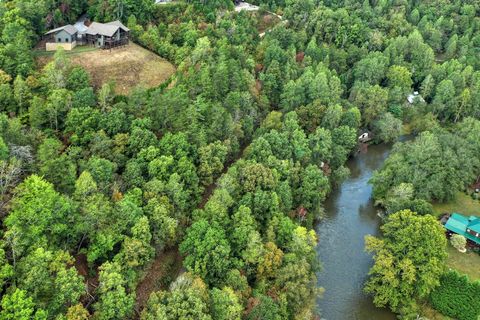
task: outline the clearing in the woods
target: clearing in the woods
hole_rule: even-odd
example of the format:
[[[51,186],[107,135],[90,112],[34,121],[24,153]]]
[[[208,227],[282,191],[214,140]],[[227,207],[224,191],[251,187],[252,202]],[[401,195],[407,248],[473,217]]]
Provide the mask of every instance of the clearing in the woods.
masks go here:
[[[480,280],[480,268],[478,267],[480,264],[480,257],[476,252],[460,253],[449,244],[448,249],[448,253],[447,266],[452,269],[454,269],[461,273],[466,274],[473,280]],[[439,216],[445,213],[451,213],[455,212],[470,216],[468,215],[480,216],[480,201],[474,199],[469,195],[463,192],[458,192],[454,199],[446,203],[433,203],[434,213]]]
[[[117,94],[128,94],[135,86],[140,85],[149,88],[158,86],[167,80],[175,71],[175,66],[166,60],[134,43],[131,43],[127,46],[110,50],[95,49],[90,47],[81,47],[70,52],[66,51],[66,53],[73,65],[79,65],[85,68],[90,74],[94,87],[98,89],[105,83],[112,81],[116,84],[116,88]],[[41,67],[48,63],[52,59],[53,55],[46,52],[39,52],[36,54],[38,65]]]

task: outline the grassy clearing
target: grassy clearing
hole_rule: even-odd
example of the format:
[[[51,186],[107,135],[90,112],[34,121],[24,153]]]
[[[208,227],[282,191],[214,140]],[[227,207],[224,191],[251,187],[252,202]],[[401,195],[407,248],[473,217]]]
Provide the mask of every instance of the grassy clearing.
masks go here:
[[[445,316],[437,311],[431,307],[429,303],[426,302],[420,306],[421,314],[424,318],[425,317],[430,320],[448,320],[452,319],[446,316]]]
[[[460,273],[465,274],[472,280],[480,280],[480,255],[473,252],[461,253],[449,244],[447,249],[448,255],[446,263],[447,268],[454,269]],[[471,215],[480,216],[480,201],[472,199],[470,196],[463,192],[458,192],[455,199],[447,203],[434,203],[433,206],[435,215],[439,216],[444,213],[448,213],[457,212],[466,215]],[[431,320],[449,320],[450,318],[441,314],[435,310],[427,303],[421,306],[421,308],[423,317],[424,316]]]
[[[480,280],[480,255],[472,252],[464,253],[460,253],[450,245],[448,247],[448,252],[447,267],[456,270],[461,273],[467,274],[471,280]],[[457,212],[466,215],[471,215],[480,216],[480,201],[472,199],[470,196],[462,192],[459,192],[454,200],[447,203],[436,203],[433,205],[434,209],[434,213],[438,216],[444,213],[448,213]]]
[[[433,203],[434,213],[438,216],[444,213],[450,213],[455,212],[460,213],[465,215],[469,215],[480,216],[480,201],[474,200],[468,195],[462,192],[459,192],[454,200],[447,203]]]
[[[476,280],[480,280],[480,255],[474,252],[469,251],[466,253],[461,253],[450,245],[449,245],[447,250],[448,254],[447,265],[448,268],[454,269],[460,273],[465,274],[473,281]]]
[[[102,50],[84,46],[78,47],[67,53],[71,60],[72,64],[84,67],[90,74],[94,87],[98,89],[105,83],[111,81],[115,82],[117,94],[128,94],[136,85],[141,85],[147,88],[157,87],[168,79],[176,70],[172,64],[153,53],[133,43],[125,47],[109,50]],[[45,52],[37,54],[37,60],[39,67],[48,63],[52,58],[53,54]]]

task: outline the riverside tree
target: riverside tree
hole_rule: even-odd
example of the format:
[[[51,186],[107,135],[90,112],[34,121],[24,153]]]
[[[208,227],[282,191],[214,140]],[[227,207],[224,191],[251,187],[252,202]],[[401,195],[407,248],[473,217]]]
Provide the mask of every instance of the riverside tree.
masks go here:
[[[385,223],[381,228],[383,238],[378,238],[371,236],[366,236],[366,250],[374,254],[374,264],[369,273],[369,277],[365,286],[365,292],[372,295],[375,305],[381,307],[388,307],[392,310],[408,317],[414,310],[416,299],[425,299],[440,283],[440,278],[444,272],[445,268],[444,262],[447,256],[446,249],[447,242],[442,227],[432,215],[420,216],[408,209],[389,215]]]

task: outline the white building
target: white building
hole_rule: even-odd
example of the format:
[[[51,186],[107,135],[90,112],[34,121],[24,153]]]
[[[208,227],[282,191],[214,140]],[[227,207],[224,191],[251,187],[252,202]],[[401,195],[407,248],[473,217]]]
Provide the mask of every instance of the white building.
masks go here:
[[[412,94],[409,94],[407,98],[408,102],[411,104],[412,104],[417,101],[424,102],[425,102],[423,98],[419,93],[420,92],[416,91]]]

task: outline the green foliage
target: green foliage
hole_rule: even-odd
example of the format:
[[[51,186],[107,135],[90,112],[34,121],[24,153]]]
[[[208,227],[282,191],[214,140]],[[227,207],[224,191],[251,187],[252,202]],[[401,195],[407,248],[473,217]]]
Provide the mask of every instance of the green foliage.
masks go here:
[[[61,153],[64,148],[60,141],[47,137],[39,147],[37,154],[39,162],[39,172],[43,177],[46,180],[50,182],[57,187],[58,190],[65,193],[72,193],[76,177],[76,164],[70,159],[66,153]]]
[[[190,274],[184,274],[177,279],[172,285],[170,291],[166,292],[157,292],[152,294],[149,299],[146,307],[140,316],[142,320],[164,319],[171,320],[179,319],[192,320],[196,319],[203,320],[213,320],[209,313],[208,296],[208,292],[205,285],[201,279],[192,277]]]
[[[261,295],[256,299],[258,302],[248,314],[246,319],[251,320],[258,320],[262,319],[269,320],[278,320],[283,319],[288,316],[283,313],[280,306],[269,296]]]
[[[89,159],[86,167],[87,171],[91,173],[95,180],[99,189],[105,191],[113,180],[113,175],[116,169],[116,165],[109,160],[95,157]]]
[[[181,252],[188,255],[183,262],[188,270],[194,274],[202,277],[207,283],[217,285],[221,284],[231,266],[232,262],[230,257],[231,249],[223,229],[219,226],[215,224],[211,224],[205,220],[199,220],[192,225],[187,231],[187,235],[180,247]]]
[[[85,294],[85,288],[82,277],[78,275],[76,269],[72,268],[73,260],[68,253],[61,251],[52,252],[39,248],[18,262],[18,266],[16,271],[17,283],[20,288],[26,291],[33,300],[35,304],[45,310],[50,314],[57,314],[65,312],[67,306],[77,303],[82,295]]]
[[[409,183],[413,185],[415,198],[426,200],[433,200],[446,201],[453,198],[458,190],[462,189],[475,178],[475,173],[479,165],[474,156],[476,147],[467,141],[464,137],[441,130],[437,130],[433,132],[424,132],[412,142],[400,143],[396,145],[392,154],[386,161],[382,169],[374,174],[371,180],[374,188],[374,196],[377,201],[383,202],[390,190],[402,183]],[[459,127],[463,126],[465,131],[476,130],[476,121],[469,120],[462,123]]]
[[[373,126],[376,140],[386,142],[396,142],[401,133],[402,129],[402,121],[396,118],[390,113],[386,112],[379,117],[379,119],[374,122]]]
[[[217,320],[240,320],[242,315],[243,307],[239,302],[238,298],[232,289],[228,287],[224,287],[222,290],[215,288],[211,291],[212,309],[212,319]]]
[[[12,202],[12,210],[5,220],[5,224],[8,229],[4,236],[7,241],[13,248],[14,256],[19,257],[32,250],[37,247],[56,248],[71,247],[77,236],[70,228],[69,224],[73,211],[73,206],[69,200],[55,191],[53,185],[43,180],[36,175],[32,175],[16,188],[16,195]]]
[[[471,1],[440,3],[436,1],[310,1],[258,0],[255,4],[283,16],[283,21],[258,36],[269,15],[233,11],[232,1],[191,1],[157,5],[151,0],[34,1],[18,0],[0,3],[0,143],[2,212],[5,216],[0,255],[0,283],[4,294],[1,318],[49,318],[86,319],[90,314],[77,303],[79,285],[69,254],[86,254],[90,275],[102,264],[94,319],[127,318],[133,316],[133,293],[140,276],[157,251],[181,243],[187,269],[201,278],[180,279],[169,292],[155,293],[143,316],[147,319],[238,319],[312,319],[317,294],[315,236],[308,228],[319,213],[332,185],[336,186],[350,174],[344,164],[356,147],[359,128],[373,131],[378,141],[395,142],[404,123],[421,135],[413,141],[397,145],[383,168],[373,178],[375,198],[390,214],[407,208],[421,215],[432,213],[431,200],[446,201],[475,180],[480,169],[480,125],[480,81],[478,51],[478,7]],[[116,96],[113,82],[94,89],[87,71],[70,63],[69,54],[60,49],[42,70],[35,70],[32,47],[46,31],[73,22],[85,11],[93,21],[127,20],[134,41],[176,64],[178,71],[170,83],[147,90],[139,88],[127,96]],[[396,310],[408,319],[415,313],[414,300],[406,298]],[[422,97],[410,106],[405,99],[416,89]],[[400,266],[409,272],[418,266],[403,259]],[[410,290],[408,278],[400,283]]]
[[[2,310],[0,312],[0,318],[7,320],[28,320],[32,319],[37,320],[43,320],[47,319],[47,313],[43,310],[39,309],[35,310],[35,306],[30,296],[29,298],[24,290],[16,289],[12,294],[8,294],[4,295],[1,301]]]
[[[132,237],[125,237],[121,250],[117,258],[124,268],[138,268],[146,264],[153,256],[154,251],[150,244],[152,237],[150,230],[149,221],[147,217],[141,217],[138,221],[131,229]]]
[[[135,296],[134,293],[128,293],[125,286],[126,282],[121,270],[121,266],[114,262],[115,263],[106,262],[100,267],[99,280],[99,291],[100,297],[99,301],[95,303],[94,307],[96,311],[96,317],[103,320],[112,319],[124,319],[128,317],[132,314],[135,300]]]
[[[430,300],[434,308],[443,314],[460,320],[475,319],[480,315],[480,304],[477,298],[480,293],[480,283],[470,281],[467,276],[461,275],[454,271],[449,271],[442,276],[440,280],[440,286],[433,291],[430,296]]]
[[[404,210],[390,215],[381,229],[384,237],[380,239],[372,236],[366,236],[366,251],[374,253],[374,266],[370,269],[369,278],[365,286],[365,292],[372,295],[375,305],[381,307],[388,307],[395,312],[406,312],[417,298],[424,299],[436,288],[440,285],[440,280],[445,268],[444,264],[447,256],[446,249],[446,241],[443,228],[432,215],[420,216],[408,210]]]
[[[301,184],[297,191],[298,193],[297,197],[298,197],[300,204],[308,210],[313,212],[317,209],[320,208],[321,204],[325,199],[330,190],[329,185],[328,179],[318,167],[313,165],[309,165],[301,175]]]
[[[0,242],[0,288],[3,288],[4,286],[14,274],[14,270],[12,265],[9,264],[7,258],[6,253],[4,249],[4,242]]]
[[[213,178],[217,176],[222,170],[228,154],[228,146],[217,142],[198,149],[200,163],[199,168],[199,175],[201,180],[204,185],[208,185],[213,182]]]
[[[451,243],[453,247],[460,251],[466,252],[465,251],[467,242],[465,237],[461,235],[455,234],[453,234],[450,240]]]

